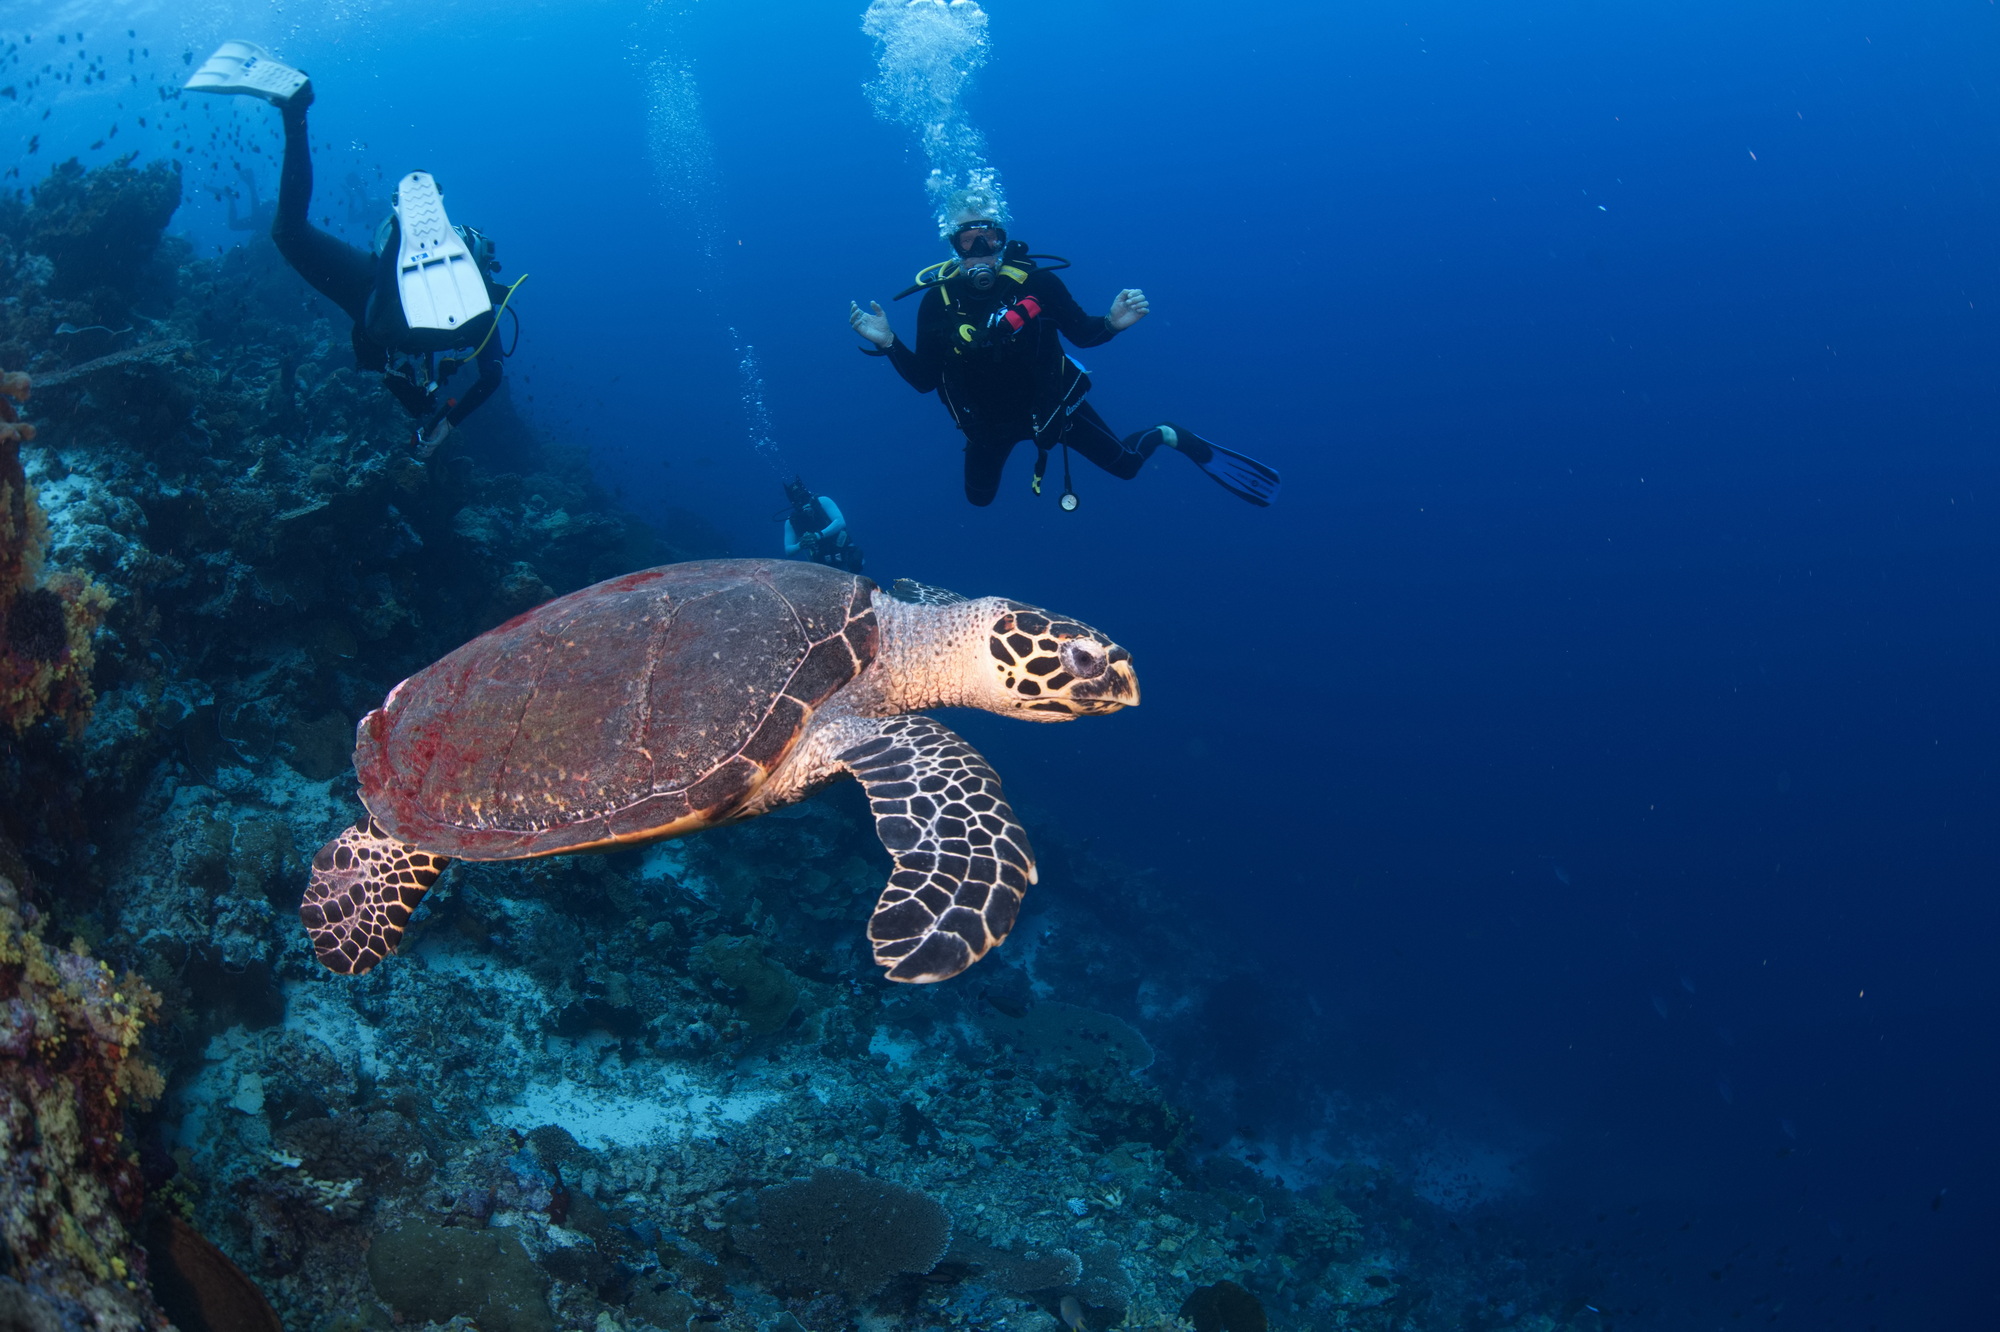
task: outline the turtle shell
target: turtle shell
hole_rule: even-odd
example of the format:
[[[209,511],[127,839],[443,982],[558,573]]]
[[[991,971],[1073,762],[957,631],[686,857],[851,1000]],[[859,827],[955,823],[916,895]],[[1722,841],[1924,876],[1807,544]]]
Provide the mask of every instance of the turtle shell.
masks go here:
[[[665,566],[625,575],[550,601],[474,639],[400,685],[359,725],[355,761],[364,804],[390,835],[434,853],[476,861],[531,857],[688,832],[729,820],[791,752],[813,712],[874,660],[878,638],[870,580],[814,564],[779,560],[717,560]]]

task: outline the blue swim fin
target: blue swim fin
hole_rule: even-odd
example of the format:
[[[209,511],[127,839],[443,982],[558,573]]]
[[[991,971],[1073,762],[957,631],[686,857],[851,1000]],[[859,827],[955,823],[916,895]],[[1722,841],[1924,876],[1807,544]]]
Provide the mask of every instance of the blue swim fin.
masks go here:
[[[1217,445],[1180,426],[1164,423],[1177,437],[1173,446],[1184,454],[1218,484],[1244,500],[1260,507],[1269,506],[1283,484],[1277,472],[1261,462]]]

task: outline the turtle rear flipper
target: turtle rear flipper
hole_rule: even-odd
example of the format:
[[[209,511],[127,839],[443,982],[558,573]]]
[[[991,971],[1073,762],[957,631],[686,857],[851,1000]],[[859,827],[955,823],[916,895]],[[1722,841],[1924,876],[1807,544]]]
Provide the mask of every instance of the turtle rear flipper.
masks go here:
[[[412,913],[450,860],[394,839],[371,817],[341,833],[314,855],[309,883],[299,913],[321,963],[343,975],[365,973],[394,950]]]
[[[937,982],[958,974],[1006,938],[1014,923],[1027,886],[1037,879],[1032,848],[1003,793],[999,778],[976,750],[948,728],[924,715],[902,715],[879,720],[854,719],[843,723],[854,743],[836,751],[835,760],[863,783],[880,837],[896,865],[867,927],[875,958],[891,980],[918,983]]]

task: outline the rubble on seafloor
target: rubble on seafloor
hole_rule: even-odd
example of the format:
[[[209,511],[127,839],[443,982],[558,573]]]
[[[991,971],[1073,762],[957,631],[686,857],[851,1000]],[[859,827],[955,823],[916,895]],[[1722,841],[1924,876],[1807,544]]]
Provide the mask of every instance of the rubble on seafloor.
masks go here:
[[[0,202],[0,360],[39,379],[21,459],[47,521],[47,565],[93,581],[106,598],[89,674],[96,712],[78,737],[48,717],[0,734],[0,836],[15,843],[20,901],[134,975],[118,1003],[159,1009],[130,1059],[165,1074],[164,1096],[117,1141],[117,1160],[141,1162],[148,1205],[257,1286],[293,1332],[436,1326],[499,1332],[838,1332],[850,1328],[1168,1328],[1557,1328],[1548,1281],[1383,1166],[1357,1163],[1299,1190],[1196,1144],[1190,1113],[1204,1073],[1198,992],[1223,973],[1198,940],[1174,935],[1168,890],[1044,835],[1043,880],[1009,946],[948,985],[903,988],[880,981],[861,933],[887,865],[856,792],[839,788],[750,824],[617,854],[452,868],[415,917],[401,952],[362,978],[320,969],[295,918],[309,852],[356,815],[348,758],[354,721],[398,680],[473,634],[547,597],[635,567],[718,552],[695,535],[670,544],[615,508],[578,455],[549,445],[500,395],[429,461],[413,456],[401,411],[350,361],[345,326],[258,241],[209,260],[163,230],[179,178],[126,163],[86,174],[63,167],[34,195]],[[0,1255],[2,1303],[32,1263],[12,1246]],[[1151,921],[1147,938],[1109,929],[1111,919]]]

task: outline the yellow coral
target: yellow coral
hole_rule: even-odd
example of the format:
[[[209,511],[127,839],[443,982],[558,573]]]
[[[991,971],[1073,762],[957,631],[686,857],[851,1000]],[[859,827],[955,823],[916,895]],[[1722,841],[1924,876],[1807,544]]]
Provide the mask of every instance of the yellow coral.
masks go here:
[[[40,920],[9,879],[0,874],[0,992],[7,1024],[0,1027],[0,1156],[25,1167],[0,1176],[0,1246],[32,1283],[116,1315],[98,1326],[136,1329],[157,1325],[148,1303],[128,1277],[140,1254],[128,1226],[137,1216],[143,1188],[136,1162],[125,1138],[123,1107],[141,1108],[163,1092],[164,1081],[138,1047],[143,1025],[157,1013],[160,998],[135,976],[120,977],[77,945],[58,951],[42,940]]]

